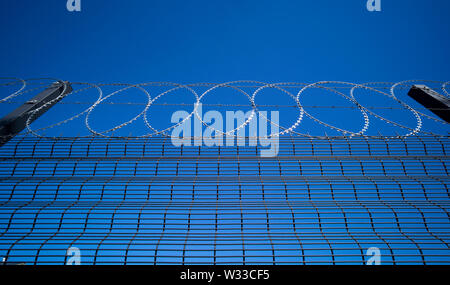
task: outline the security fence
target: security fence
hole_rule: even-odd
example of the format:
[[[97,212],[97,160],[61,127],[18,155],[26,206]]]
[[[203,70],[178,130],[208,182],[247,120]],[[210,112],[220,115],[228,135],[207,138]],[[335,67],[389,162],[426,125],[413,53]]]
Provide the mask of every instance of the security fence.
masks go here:
[[[450,147],[446,123],[424,110],[410,107],[396,96],[396,104],[413,115],[414,124],[409,127],[377,114],[376,108],[365,107],[350,100],[363,115],[362,131],[349,131],[337,126],[341,135],[311,135],[297,131],[296,127],[280,127],[278,156],[264,157],[259,156],[260,146],[212,146],[192,145],[174,146],[168,133],[156,130],[152,135],[128,136],[111,134],[127,124],[109,128],[110,132],[96,131],[88,135],[67,136],[45,135],[31,128],[34,124],[29,124],[23,134],[14,137],[0,148],[0,256],[5,264],[71,264],[75,253],[82,264],[363,264],[371,263],[392,264],[450,264],[450,238],[448,152]],[[403,134],[369,135],[369,117],[378,117],[384,122],[399,127]],[[92,113],[107,96],[102,96],[81,115]],[[440,128],[424,129],[426,120],[434,121]],[[56,105],[68,108],[65,98]],[[304,105],[293,104],[293,108],[301,111]],[[328,91],[326,83],[315,84]],[[395,87],[407,90],[405,82]],[[18,96],[9,96],[3,103],[9,102]],[[253,98],[251,102],[255,109],[260,107]],[[276,89],[282,85],[261,85]],[[296,86],[300,90],[314,85]],[[323,127],[330,124],[318,119]],[[353,85],[361,88],[368,85]],[[305,108],[302,116],[307,117]]]

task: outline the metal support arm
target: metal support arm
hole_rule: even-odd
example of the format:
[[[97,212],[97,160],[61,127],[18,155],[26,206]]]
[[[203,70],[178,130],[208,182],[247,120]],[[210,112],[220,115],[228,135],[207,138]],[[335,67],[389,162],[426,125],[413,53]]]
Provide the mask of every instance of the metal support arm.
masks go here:
[[[0,120],[0,146],[2,146],[26,128],[27,121],[30,115],[33,114],[30,123],[38,118],[58,102],[66,95],[72,92],[72,88],[69,82],[54,82],[49,88],[48,88],[43,91],[27,102],[22,105]]]

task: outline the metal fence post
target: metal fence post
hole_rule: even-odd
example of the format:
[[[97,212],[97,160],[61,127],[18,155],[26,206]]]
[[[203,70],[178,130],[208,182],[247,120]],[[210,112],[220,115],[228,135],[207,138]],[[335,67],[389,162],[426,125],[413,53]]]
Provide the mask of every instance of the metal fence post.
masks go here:
[[[30,123],[37,119],[63,98],[66,95],[72,92],[72,88],[69,82],[58,81],[54,83],[49,87],[10,113],[1,119],[0,120],[0,147],[2,146],[26,128],[27,121],[30,115],[33,114]]]

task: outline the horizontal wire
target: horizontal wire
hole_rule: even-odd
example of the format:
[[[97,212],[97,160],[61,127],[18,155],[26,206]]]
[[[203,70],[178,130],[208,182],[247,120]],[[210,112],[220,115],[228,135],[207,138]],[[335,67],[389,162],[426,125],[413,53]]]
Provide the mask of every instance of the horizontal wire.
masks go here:
[[[307,108],[318,109],[322,108],[325,109],[360,109],[359,107],[353,106],[347,106],[331,105],[327,106],[311,105],[302,105],[303,108]],[[202,106],[217,107],[250,107],[250,104],[224,104],[202,103]],[[126,102],[103,102],[99,105],[128,105],[145,106],[149,103]],[[195,105],[195,101],[194,103],[152,103],[151,107],[152,106],[188,106],[190,107]],[[256,107],[288,108],[298,108],[298,105],[288,105],[266,104],[255,104]],[[374,110],[405,110],[405,108],[397,107],[373,106],[363,106],[367,109]],[[66,105],[92,105],[96,102],[84,102],[80,101],[68,102],[62,101],[57,104]],[[413,108],[416,110],[439,110],[444,111],[448,108],[426,108],[420,107],[418,108]],[[0,104],[22,104],[26,102],[12,101],[6,101],[4,102],[0,102]]]

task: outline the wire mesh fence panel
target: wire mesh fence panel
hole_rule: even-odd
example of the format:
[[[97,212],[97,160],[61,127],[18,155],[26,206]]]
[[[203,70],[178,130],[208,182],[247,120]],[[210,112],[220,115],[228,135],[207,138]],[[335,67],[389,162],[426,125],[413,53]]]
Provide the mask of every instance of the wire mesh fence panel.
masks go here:
[[[80,249],[82,264],[365,264],[371,256],[367,249],[376,248],[380,250],[382,264],[450,264],[450,237],[448,156],[449,140],[447,136],[370,137],[334,137],[314,138],[291,135],[280,137],[278,157],[260,157],[258,147],[247,146],[221,147],[189,146],[175,147],[168,138],[159,136],[148,138],[84,138],[62,137],[56,139],[17,137],[0,148],[0,257],[4,257],[6,263],[45,264],[66,264],[70,256],[68,248]]]

